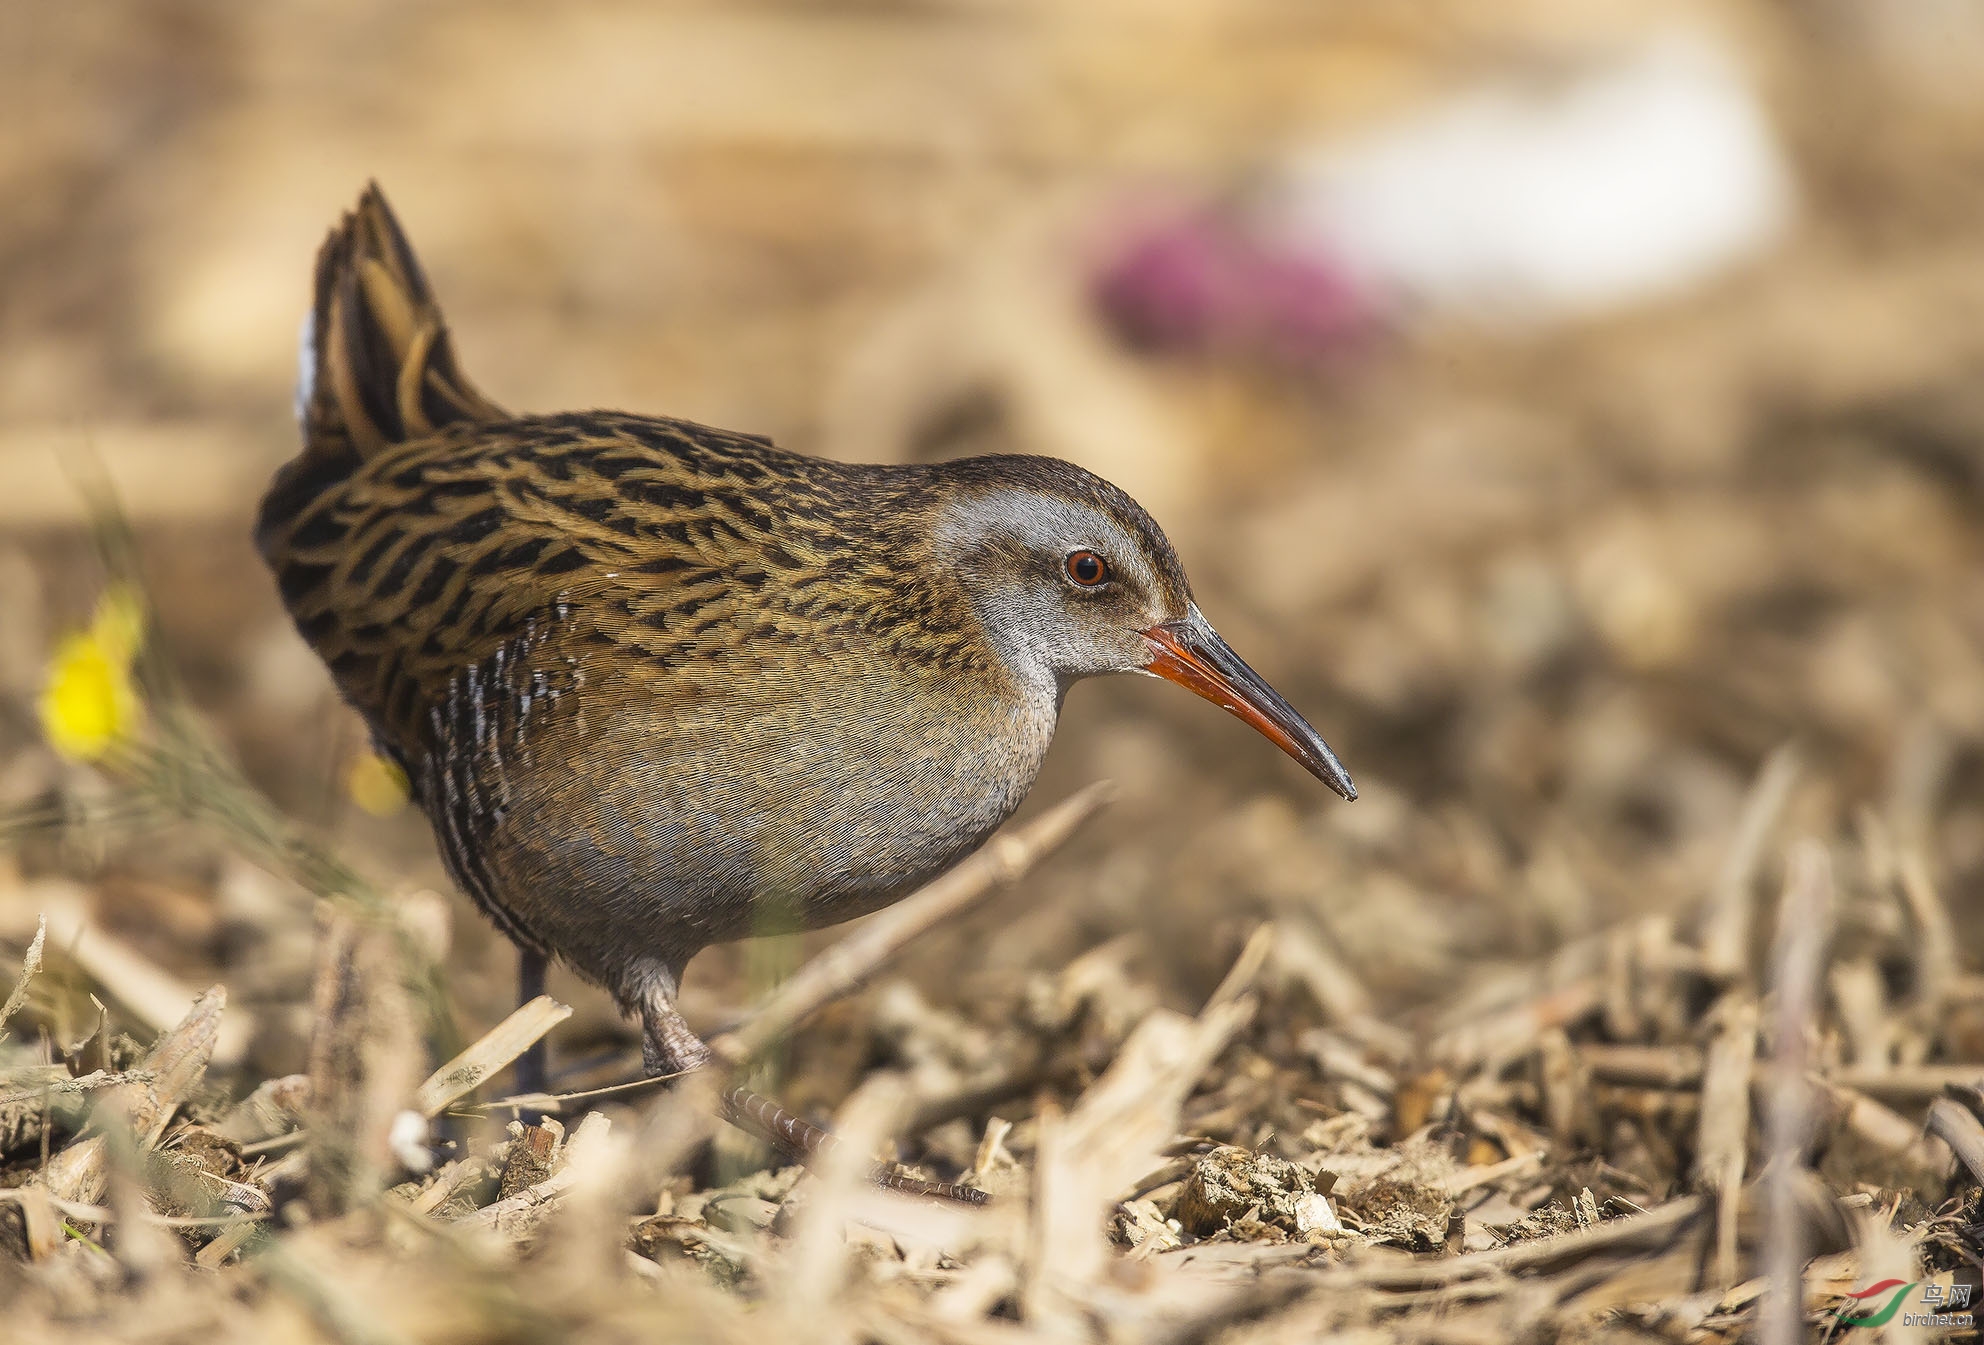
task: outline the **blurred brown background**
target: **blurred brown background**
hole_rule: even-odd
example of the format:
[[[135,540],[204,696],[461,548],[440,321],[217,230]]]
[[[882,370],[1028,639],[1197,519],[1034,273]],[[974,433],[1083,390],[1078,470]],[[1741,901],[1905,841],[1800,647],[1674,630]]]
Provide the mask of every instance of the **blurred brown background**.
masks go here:
[[[1034,806],[1101,775],[1121,783],[1120,804],[975,927],[935,938],[907,974],[958,1005],[1128,930],[1160,996],[1201,995],[1263,913],[1313,933],[1391,1009],[1412,1014],[1471,976],[1647,911],[1686,920],[1710,885],[1759,762],[1789,740],[1804,759],[1787,827],[1842,838],[1863,808],[1927,850],[1975,966],[1984,875],[1984,574],[1978,569],[1984,432],[1984,20],[1962,5],[1879,3],[1119,3],[582,3],[10,4],[0,21],[0,798],[11,804],[90,793],[91,777],[41,747],[31,708],[53,638],[83,621],[99,584],[78,483],[102,466],[136,525],[171,658],[254,780],[368,871],[407,889],[445,886],[418,817],[360,814],[342,784],[363,737],[282,615],[247,537],[259,490],[296,444],[289,406],[312,251],[368,177],[383,184],[422,253],[477,383],[522,410],[613,405],[772,434],[788,448],[860,459],[1011,449],[1069,456],[1123,484],[1165,522],[1223,632],[1332,739],[1364,794],[1347,808],[1231,720],[1154,682],[1080,688]],[[307,997],[310,926],[263,918],[284,896],[197,838],[172,832],[104,846],[49,839],[0,860],[0,937],[14,938],[58,890],[189,986],[220,976],[257,1015],[256,1067],[297,1069]],[[1495,301],[1429,280],[1490,204],[1523,229],[1616,237],[1651,256],[1731,199],[1755,204],[1749,223],[1631,294],[1542,270],[1498,272]],[[1418,281],[1405,285],[1335,233],[1365,181],[1424,228]],[[507,949],[452,897],[455,986],[466,1024],[493,1022],[509,995]],[[743,955],[719,950],[690,972],[690,1010],[708,1022],[743,996]],[[1728,164],[1687,128],[1702,92],[1756,142]],[[603,998],[559,983],[583,1008],[565,1043],[619,1032]],[[1627,201],[1580,233],[1559,182]],[[1466,174],[1412,149],[1429,123],[1455,131]],[[1679,85],[1641,59],[1682,42]]]

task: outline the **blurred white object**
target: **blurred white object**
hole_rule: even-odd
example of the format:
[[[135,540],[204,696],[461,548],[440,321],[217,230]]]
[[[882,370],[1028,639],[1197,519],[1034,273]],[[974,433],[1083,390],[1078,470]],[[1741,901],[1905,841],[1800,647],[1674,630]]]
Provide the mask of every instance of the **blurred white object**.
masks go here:
[[[1296,1222],[1298,1235],[1318,1230],[1333,1234],[1346,1232],[1335,1214],[1326,1195],[1313,1192],[1299,1203],[1296,1210]]]
[[[1403,300],[1499,320],[1532,321],[1589,313],[1674,290],[1765,248],[1784,231],[1793,210],[1789,173],[1762,106],[1738,68],[1705,37],[1668,35],[1544,88],[1503,82],[1464,93],[1409,119],[1319,152],[1294,166],[1270,212],[1286,247],[1325,250],[1368,285]]]
[[[391,1152],[405,1170],[416,1175],[428,1172],[433,1166],[433,1157],[430,1147],[431,1138],[428,1120],[420,1111],[408,1109],[395,1114],[389,1130],[388,1141]]]

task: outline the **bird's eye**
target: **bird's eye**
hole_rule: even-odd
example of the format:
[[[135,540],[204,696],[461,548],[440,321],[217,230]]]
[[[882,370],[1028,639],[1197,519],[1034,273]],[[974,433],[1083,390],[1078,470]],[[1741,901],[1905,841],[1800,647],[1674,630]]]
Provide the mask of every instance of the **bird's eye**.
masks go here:
[[[1070,580],[1079,586],[1087,588],[1099,587],[1109,579],[1109,569],[1105,561],[1095,552],[1087,550],[1079,550],[1068,555],[1064,563],[1065,572]]]

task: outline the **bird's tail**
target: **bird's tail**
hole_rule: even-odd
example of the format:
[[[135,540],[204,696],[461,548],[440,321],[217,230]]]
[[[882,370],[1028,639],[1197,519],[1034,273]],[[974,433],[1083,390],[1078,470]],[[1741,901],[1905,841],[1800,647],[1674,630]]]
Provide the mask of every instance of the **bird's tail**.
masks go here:
[[[411,246],[375,182],[326,239],[317,260],[313,309],[304,335],[297,400],[304,441],[303,460],[327,467],[341,460],[350,466],[397,442],[425,436],[454,421],[507,419],[509,414],[485,398],[458,368],[443,317]]]

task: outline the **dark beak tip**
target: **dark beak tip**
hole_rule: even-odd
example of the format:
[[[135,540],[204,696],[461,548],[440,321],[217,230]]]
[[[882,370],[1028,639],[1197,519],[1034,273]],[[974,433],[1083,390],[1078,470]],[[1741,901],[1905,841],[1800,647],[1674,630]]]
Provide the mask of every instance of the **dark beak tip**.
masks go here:
[[[1354,802],[1358,797],[1358,791],[1347,771],[1332,758],[1322,767],[1311,772],[1346,802]]]

